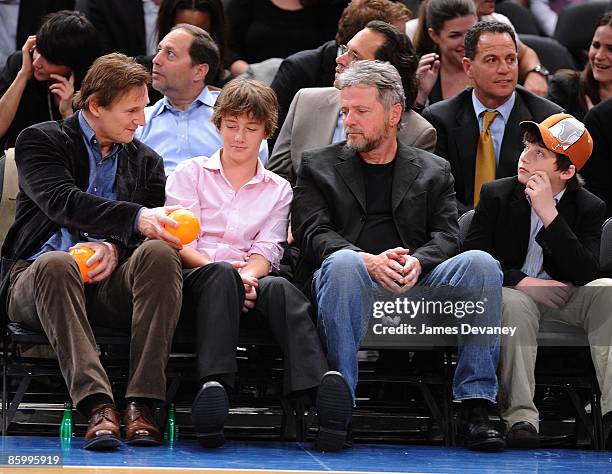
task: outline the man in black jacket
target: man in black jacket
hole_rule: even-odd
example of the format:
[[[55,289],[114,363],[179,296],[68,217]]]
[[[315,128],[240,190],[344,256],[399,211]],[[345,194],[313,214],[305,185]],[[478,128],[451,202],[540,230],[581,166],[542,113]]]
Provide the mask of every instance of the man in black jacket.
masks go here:
[[[612,98],[601,102],[590,109],[584,118],[584,123],[591,135],[594,143],[592,156],[587,163],[581,173],[585,180],[585,187],[594,194],[603,200],[607,205],[606,216],[608,217],[612,216],[612,166],[610,158],[612,154],[612,138],[609,131],[612,130]]]
[[[172,338],[181,307],[181,265],[176,251],[181,243],[163,227],[177,224],[167,216],[172,208],[163,208],[165,179],[161,157],[133,137],[136,128],[144,123],[144,108],[148,101],[147,92],[148,72],[141,66],[122,54],[111,54],[97,60],[87,74],[76,100],[80,111],[63,122],[45,122],[28,128],[19,135],[15,153],[20,185],[15,222],[8,233],[2,249],[2,308],[6,308],[10,319],[45,333],[58,357],[59,364],[73,402],[90,421],[84,443],[86,449],[112,449],[120,446],[119,416],[115,409],[111,385],[98,357],[92,326],[131,330],[129,377],[126,394],[127,408],[124,419],[127,442],[131,444],[158,444],[162,439],[153,419],[153,404],[165,398],[165,371]],[[93,250],[83,277],[68,250],[77,247]],[[144,236],[152,239],[142,244]]]
[[[343,376],[344,384],[339,383],[335,396],[317,403],[320,412],[333,412],[320,427],[316,445],[325,450],[340,450],[346,437],[357,380],[357,354],[372,316],[379,319],[382,315],[374,312],[387,296],[398,301],[409,291],[412,302],[439,299],[483,304],[483,311],[471,319],[472,325],[495,332],[501,320],[501,271],[497,262],[484,252],[473,252],[457,256],[457,213],[454,199],[453,180],[448,162],[425,151],[405,146],[396,140],[405,101],[400,75],[392,65],[378,61],[356,61],[337,78],[347,140],[324,148],[306,151],[298,175],[292,207],[292,225],[301,253],[296,280],[301,286],[312,287],[317,306],[320,332],[330,368]],[[503,450],[504,440],[488,421],[487,405],[495,402],[497,394],[496,369],[499,349],[496,336],[487,335],[479,337],[460,335],[460,354],[453,387],[455,399],[462,401],[461,432],[469,449]],[[416,327],[437,326],[433,315],[418,314]],[[400,311],[391,311],[390,318],[401,318]]]
[[[540,123],[522,121],[521,126],[525,131],[524,148],[518,162],[518,176],[504,178],[485,184],[464,245],[465,249],[479,249],[488,252],[501,263],[504,274],[503,303],[503,326],[516,327],[515,335],[502,339],[500,367],[500,403],[503,417],[508,427],[507,442],[510,447],[538,447],[539,416],[533,401],[535,385],[534,372],[537,349],[537,337],[540,319],[553,320],[583,327],[588,334],[592,357],[600,386],[604,418],[612,422],[612,351],[612,321],[609,316],[612,303],[612,279],[597,279],[599,267],[600,231],[605,215],[605,204],[581,186],[581,178],[575,174],[589,158],[593,144],[589,133],[581,122],[568,114],[555,114]]]
[[[448,160],[454,177],[459,215],[473,207],[483,181],[476,178],[479,138],[488,133],[492,140],[495,161],[491,179],[512,176],[516,171],[516,164],[521,148],[521,134],[518,123],[525,120],[539,121],[562,110],[559,106],[528,91],[517,84],[519,71],[516,40],[512,28],[504,23],[494,22],[479,22],[466,33],[465,46],[464,70],[473,83],[473,89],[467,89],[451,99],[438,102],[423,111],[423,116],[436,128],[437,134],[436,154]],[[497,113],[488,130],[484,130],[484,115],[491,112]]]

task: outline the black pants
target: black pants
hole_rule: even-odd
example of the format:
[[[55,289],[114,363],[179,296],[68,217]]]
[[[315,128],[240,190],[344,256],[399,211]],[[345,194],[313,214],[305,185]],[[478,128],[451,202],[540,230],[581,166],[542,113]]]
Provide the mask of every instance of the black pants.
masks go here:
[[[305,296],[287,280],[281,277],[267,276],[260,278],[255,309],[247,313],[241,313],[244,299],[244,288],[238,272],[228,263],[220,262],[189,270],[183,270],[183,304],[180,325],[183,329],[195,326],[198,379],[218,380],[233,388],[236,369],[236,354],[241,320],[260,320],[268,327],[283,353],[284,365],[284,394],[318,386],[322,376],[328,369],[326,359],[312,317],[313,308]]]

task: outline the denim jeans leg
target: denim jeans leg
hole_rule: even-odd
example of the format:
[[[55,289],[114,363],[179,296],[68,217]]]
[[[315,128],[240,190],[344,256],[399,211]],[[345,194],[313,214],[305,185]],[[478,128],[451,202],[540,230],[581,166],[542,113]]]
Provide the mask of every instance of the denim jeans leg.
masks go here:
[[[360,255],[352,250],[340,250],[332,254],[325,259],[320,269],[315,272],[313,280],[313,291],[317,304],[319,333],[326,352],[330,369],[338,371],[344,376],[350,388],[354,400],[358,376],[358,351],[366,331],[371,312],[374,286]]]
[[[428,286],[432,287],[449,286],[451,295],[454,301],[484,302],[484,313],[473,316],[469,321],[471,325],[484,328],[501,326],[502,313],[502,291],[503,275],[499,263],[488,254],[481,251],[469,251],[458,255],[440,264],[419,282],[419,286]],[[458,400],[480,398],[495,402],[498,388],[496,372],[499,356],[499,335],[462,335],[459,330],[458,342],[459,357],[453,383],[454,398]],[[459,318],[456,323],[461,324]]]

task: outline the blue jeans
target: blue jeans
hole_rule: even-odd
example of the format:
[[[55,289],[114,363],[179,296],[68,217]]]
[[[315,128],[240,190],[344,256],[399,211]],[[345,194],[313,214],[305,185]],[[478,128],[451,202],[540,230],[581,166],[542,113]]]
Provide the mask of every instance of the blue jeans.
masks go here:
[[[326,352],[330,369],[341,372],[347,381],[354,397],[358,376],[358,364],[357,353],[367,329],[375,296],[381,288],[371,279],[361,256],[353,250],[339,250],[325,259],[320,269],[315,272],[313,280],[313,292],[317,303],[319,332]],[[502,286],[503,276],[499,263],[488,254],[481,251],[468,251],[443,262],[419,280],[417,286],[446,288],[450,296],[459,300],[469,294],[469,300],[486,301],[486,312],[477,319],[480,327],[497,327],[501,325],[502,307]],[[458,335],[459,357],[453,381],[453,393],[456,400],[480,398],[495,402],[498,388],[496,372],[499,356],[499,336],[487,336],[486,344],[482,343],[484,336]],[[476,345],[474,337],[479,337]]]

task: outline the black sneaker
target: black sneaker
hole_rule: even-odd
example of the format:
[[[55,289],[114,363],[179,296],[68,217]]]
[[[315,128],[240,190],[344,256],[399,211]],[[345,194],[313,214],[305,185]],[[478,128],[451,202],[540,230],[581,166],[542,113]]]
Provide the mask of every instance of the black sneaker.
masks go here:
[[[540,442],[538,433],[535,427],[530,422],[517,422],[509,429],[506,435],[506,442],[507,446],[513,448],[534,449],[539,448]]]
[[[225,388],[219,382],[211,381],[204,384],[196,396],[192,405],[191,417],[199,444],[204,447],[209,448],[221,447],[225,441],[223,432],[224,424],[228,414],[229,408],[229,403],[227,394]]]
[[[342,449],[345,444],[348,429],[351,419],[353,406],[353,402],[349,386],[341,373],[334,371],[328,371],[324,375],[318,389],[317,398],[317,408],[319,420],[319,430],[315,442],[316,447],[323,451],[338,451]]]

